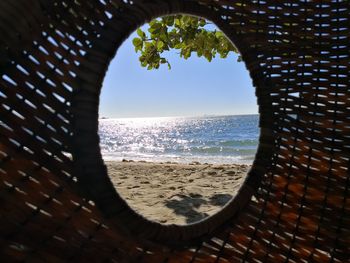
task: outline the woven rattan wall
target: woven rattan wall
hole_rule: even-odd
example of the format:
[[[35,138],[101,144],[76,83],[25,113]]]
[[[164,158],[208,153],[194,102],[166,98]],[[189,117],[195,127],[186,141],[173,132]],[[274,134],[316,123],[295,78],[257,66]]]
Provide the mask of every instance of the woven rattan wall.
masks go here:
[[[300,0],[293,1],[261,0],[55,0],[1,0],[0,7],[0,192],[0,262],[7,262],[193,262],[350,262],[350,83],[348,74],[350,69],[350,2],[345,0],[320,1]],[[203,16],[215,22],[238,47],[254,82],[260,113],[261,138],[256,160],[239,194],[225,209],[214,216],[196,224],[182,227],[174,226],[165,227],[148,221],[130,210],[111,185],[100,152],[97,133],[99,93],[108,64],[125,38],[140,25],[153,18],[170,13],[186,13]]]

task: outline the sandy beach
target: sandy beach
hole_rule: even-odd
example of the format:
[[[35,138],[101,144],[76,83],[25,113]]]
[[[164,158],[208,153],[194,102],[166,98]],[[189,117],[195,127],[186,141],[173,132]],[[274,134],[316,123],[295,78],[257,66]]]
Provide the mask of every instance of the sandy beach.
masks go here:
[[[168,162],[164,163],[157,163],[140,161],[138,162],[123,160],[122,162],[112,161],[106,161],[109,175],[113,183],[117,190],[133,209],[149,219],[165,224],[186,224],[195,222],[215,213],[231,199],[236,193],[250,168],[250,165],[240,164],[200,164],[195,162],[190,164],[181,164]]]

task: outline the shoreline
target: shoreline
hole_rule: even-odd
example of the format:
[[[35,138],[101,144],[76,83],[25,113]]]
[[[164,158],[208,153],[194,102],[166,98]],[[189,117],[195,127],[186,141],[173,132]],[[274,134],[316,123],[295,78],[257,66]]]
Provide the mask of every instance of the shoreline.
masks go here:
[[[219,211],[225,204],[235,196],[251,166],[246,164],[216,164],[193,162],[187,164],[174,162],[157,162],[126,160],[119,161],[105,161],[110,179],[123,199],[126,200],[130,207],[140,214],[149,219],[164,224],[177,224],[181,225],[196,222]]]
[[[150,156],[152,157],[142,156],[111,156],[107,154],[103,153],[103,160],[106,162],[140,162],[167,164],[167,163],[180,164],[188,164],[195,163],[200,164],[223,165],[246,165],[251,166],[255,158],[255,155],[250,156],[245,158],[240,157],[224,156],[205,156],[189,157],[185,156],[169,157],[158,157]]]

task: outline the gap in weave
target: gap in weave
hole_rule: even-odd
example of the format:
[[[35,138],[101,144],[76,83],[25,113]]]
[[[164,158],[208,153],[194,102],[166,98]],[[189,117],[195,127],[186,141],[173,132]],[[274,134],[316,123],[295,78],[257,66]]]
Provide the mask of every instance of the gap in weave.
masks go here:
[[[193,53],[189,60],[178,59],[178,51],[170,50],[164,57],[169,59],[172,69],[168,70],[166,65],[161,65],[160,69],[148,70],[140,65],[132,43],[133,39],[138,36],[135,31],[121,47],[110,65],[102,88],[99,125],[100,145],[103,157],[108,170],[108,174],[117,191],[133,210],[150,220],[165,224],[176,224],[183,225],[197,222],[220,211],[236,194],[243,182],[254,158],[259,138],[258,120],[257,110],[254,92],[248,72],[244,67],[243,62],[237,62],[238,54],[232,54],[226,59],[215,58],[211,63]],[[229,104],[225,111],[203,112],[202,108],[224,107]],[[198,111],[192,111],[190,115],[183,109],[190,108],[189,103],[197,104]],[[196,70],[197,63],[205,65],[203,71]],[[244,81],[250,83],[248,88],[240,84]],[[208,82],[214,82],[213,87],[206,87]],[[214,24],[207,29],[218,30]],[[202,92],[213,92],[203,97]],[[225,98],[217,95],[221,93],[227,94]],[[245,102],[246,97],[255,100]],[[233,70],[222,70],[231,66]],[[146,33],[148,27],[145,25],[143,29]],[[156,87],[160,81],[163,87]],[[245,70],[234,71],[237,67]],[[228,74],[225,78],[219,75]]]

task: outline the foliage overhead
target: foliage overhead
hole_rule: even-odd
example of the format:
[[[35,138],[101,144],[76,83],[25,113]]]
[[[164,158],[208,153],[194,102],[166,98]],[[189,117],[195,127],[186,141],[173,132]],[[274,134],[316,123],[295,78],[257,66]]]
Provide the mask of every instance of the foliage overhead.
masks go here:
[[[142,66],[148,69],[158,69],[161,64],[167,64],[170,70],[171,66],[168,60],[162,56],[162,52],[172,49],[178,50],[180,57],[187,59],[192,56],[193,51],[197,56],[206,58],[210,62],[217,54],[222,58],[226,58],[230,52],[239,53],[234,46],[221,31],[208,29],[211,23],[201,18],[185,15],[177,15],[175,16],[167,16],[153,20],[149,23],[148,34],[140,28],[136,31],[138,36],[133,39],[133,43],[136,52],[140,52],[139,60]]]

